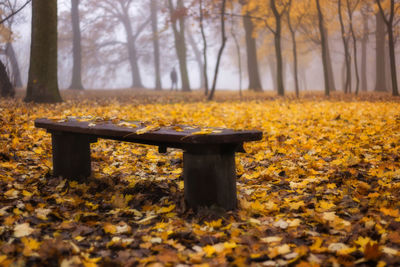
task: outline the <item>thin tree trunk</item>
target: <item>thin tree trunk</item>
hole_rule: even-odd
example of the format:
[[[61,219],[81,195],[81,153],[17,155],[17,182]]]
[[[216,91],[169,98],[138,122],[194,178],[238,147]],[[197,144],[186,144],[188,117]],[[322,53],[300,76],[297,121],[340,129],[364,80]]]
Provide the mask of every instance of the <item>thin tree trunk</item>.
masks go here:
[[[0,59],[0,95],[3,97],[14,97],[15,93],[15,91],[11,83],[7,73],[6,68],[2,61]]]
[[[369,30],[368,23],[368,19],[367,15],[364,13],[362,14],[363,22],[363,37],[361,43],[361,91],[367,92],[366,91],[368,90],[367,71],[367,50],[368,38]]]
[[[208,97],[208,100],[212,100],[215,92],[218,75],[220,62],[222,55],[224,49],[226,44],[227,39],[225,31],[225,14],[226,4],[226,0],[223,0],[221,6],[221,37],[222,41],[221,46],[218,53],[215,69],[213,82],[210,93]]]
[[[57,70],[57,1],[52,1],[32,0],[32,32],[30,62],[27,93],[24,101],[43,102],[61,102],[62,100],[59,92]]]
[[[257,55],[256,42],[255,37],[254,39],[253,34],[254,26],[248,13],[243,18],[243,23],[245,31],[246,46],[247,58],[247,65],[249,81],[249,90],[258,91],[262,91],[262,87],[259,72],[259,68]]]
[[[324,22],[324,20],[319,0],[314,0],[316,1],[318,14],[319,28],[321,41],[322,59],[324,76],[325,92],[325,96],[329,96],[330,91],[329,84],[329,74],[328,70],[327,53],[327,46]]]
[[[341,33],[344,51],[345,57],[345,65],[344,63],[345,69],[345,81],[343,89],[345,93],[347,93],[351,92],[351,65],[349,52],[348,45],[348,40],[343,20],[342,9],[342,5],[341,0],[339,0],[338,3],[338,12],[341,30]]]
[[[172,27],[174,33],[175,43],[175,47],[179,63],[182,85],[182,91],[187,92],[191,91],[188,73],[187,66],[187,61],[185,35],[185,19],[183,15],[180,15],[179,18],[175,18],[175,13],[176,11],[172,2],[172,0],[168,0]],[[177,9],[181,10],[184,8],[183,1],[179,0],[177,2]],[[177,21],[179,24],[179,30],[177,25]]]
[[[395,96],[399,96],[397,80],[396,60],[395,49],[395,43],[393,29],[393,23],[395,12],[395,4],[394,0],[390,0],[390,9],[389,18],[386,18],[385,14],[381,5],[380,0],[376,0],[379,8],[380,14],[387,27],[387,29],[389,37],[389,45],[390,67],[391,71],[392,91],[392,95]]]
[[[277,89],[277,78],[276,61],[275,63],[276,59],[272,57],[274,56],[269,55],[271,56],[268,56],[268,63],[272,80],[272,89],[275,90]]]
[[[293,71],[294,76],[295,88],[296,97],[299,98],[299,90],[298,69],[297,47],[296,36],[296,34],[293,28],[291,22],[290,15],[288,12],[287,16],[288,24],[292,40],[292,50],[294,62],[293,65]]]
[[[389,41],[390,59],[392,84],[392,95],[395,96],[399,96],[397,80],[396,60],[395,49],[395,43],[394,39],[393,28],[392,24],[388,25]]]
[[[72,77],[71,84],[69,89],[82,90],[84,89],[82,82],[81,71],[82,73],[82,65],[81,38],[80,23],[79,6],[80,0],[71,0],[71,16],[73,35],[73,62]]]
[[[332,92],[336,91],[335,79],[333,69],[333,64],[331,59],[330,46],[329,42],[328,33],[327,29],[324,27],[325,38],[326,48],[326,56],[328,72],[329,86],[329,91]]]
[[[204,88],[205,84],[204,75],[203,71],[204,71],[201,53],[197,46],[195,41],[190,31],[191,30],[187,30],[188,41],[190,46],[192,47],[192,50],[195,56],[196,61],[198,65],[199,70],[200,82],[200,88]]]
[[[274,15],[275,19],[276,28],[275,29],[274,36],[275,50],[276,54],[277,72],[277,87],[278,95],[283,96],[285,92],[284,88],[283,73],[283,62],[282,58],[281,39],[281,14],[279,14],[278,9],[277,11],[275,0],[270,0],[270,6]]]
[[[234,27],[233,20],[232,18],[231,33],[231,34],[233,38],[237,54],[238,63],[239,81],[239,94],[241,98],[242,96],[242,68],[240,48],[239,42],[235,32],[236,29]]]
[[[127,39],[127,48],[130,66],[131,68],[132,83],[131,87],[134,88],[141,88],[145,87],[143,86],[140,72],[138,62],[137,52],[136,50],[135,39],[133,35],[132,25],[131,24],[129,15],[127,12],[127,10],[123,10],[123,17],[122,19]]]
[[[359,86],[360,80],[359,75],[358,64],[357,45],[357,41],[354,30],[353,25],[353,12],[351,9],[350,3],[349,0],[346,0],[349,19],[349,23],[351,35],[353,40],[353,51],[354,57],[353,55],[354,63],[354,68],[356,79],[356,89],[355,94],[357,95],[359,91]],[[355,4],[358,5],[358,2]]]
[[[158,7],[157,0],[151,0],[151,23],[152,29],[154,57],[155,83],[155,89],[158,90],[162,90],[161,78],[160,65],[160,49],[159,45],[158,26]]]
[[[376,80],[375,91],[379,91],[383,92],[387,91],[386,76],[386,65],[385,60],[386,62],[385,51],[385,41],[386,39],[385,26],[383,18],[379,11],[375,14],[376,18],[376,72]]]
[[[207,49],[207,40],[205,35],[204,26],[204,22],[203,24],[204,19],[203,10],[203,0],[200,0],[199,4],[200,20],[200,27],[203,43],[203,72],[204,78],[203,76],[204,82],[204,86],[205,92],[204,90],[206,97],[208,94],[209,89],[208,78],[207,70],[208,66]]]
[[[7,43],[6,46],[6,54],[10,61],[12,70],[13,78],[13,85],[18,88],[22,87],[22,81],[18,61],[16,57],[14,47],[13,49],[12,43]]]

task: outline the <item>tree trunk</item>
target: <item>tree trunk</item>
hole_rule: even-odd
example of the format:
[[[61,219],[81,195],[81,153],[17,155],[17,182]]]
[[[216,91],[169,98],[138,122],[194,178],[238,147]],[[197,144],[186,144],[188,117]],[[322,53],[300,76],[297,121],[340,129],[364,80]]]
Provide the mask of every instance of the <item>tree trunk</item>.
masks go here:
[[[252,22],[249,14],[246,14],[243,18],[243,23],[245,31],[246,46],[247,58],[247,65],[249,81],[249,90],[262,91],[262,87],[260,78],[259,73],[259,69],[257,56],[256,41],[254,37],[253,39],[253,34],[254,26]]]
[[[205,34],[203,20],[204,20],[203,9],[203,1],[201,0],[199,0],[199,7],[200,19],[199,17],[200,23],[200,27],[203,43],[203,72],[204,78],[203,76],[204,84],[205,94],[207,97],[209,89],[208,78],[207,70],[208,66],[207,49],[207,40]]]
[[[388,26],[389,42],[390,62],[391,71],[392,91],[392,95],[395,96],[399,96],[397,80],[396,60],[395,49],[395,43],[393,29],[392,21],[391,23],[386,26]]]
[[[126,10],[124,10],[123,17],[122,19],[127,39],[127,46],[129,61],[131,69],[132,83],[132,88],[141,88],[145,87],[143,86],[140,72],[138,62],[137,52],[136,50],[135,39],[133,35],[132,25],[131,24],[129,15]]]
[[[187,30],[188,41],[191,47],[195,57],[195,59],[198,65],[199,70],[200,82],[200,88],[204,88],[205,87],[204,72],[202,57],[201,53],[197,46],[195,41],[190,31],[191,30]]]
[[[386,65],[385,60],[386,62],[385,51],[385,43],[386,37],[384,21],[381,14],[378,11],[375,16],[376,16],[376,36],[375,34],[376,40],[376,80],[375,91],[378,91],[383,92],[387,91],[386,76]]]
[[[395,40],[393,30],[393,24],[395,12],[395,2],[394,0],[390,0],[390,9],[389,18],[386,18],[386,16],[383,10],[380,0],[376,0],[379,8],[379,12],[381,16],[382,20],[383,20],[387,27],[387,31],[389,36],[389,48],[390,68],[391,72],[392,90],[392,95],[394,96],[398,96],[399,94],[398,90],[397,77],[396,63],[395,44]]]
[[[16,59],[15,51],[12,45],[12,43],[7,43],[6,46],[6,54],[10,61],[12,70],[13,78],[13,85],[18,88],[23,86],[21,77],[20,70],[17,58]]]
[[[322,58],[323,70],[324,74],[325,94],[327,96],[329,96],[330,92],[329,75],[327,55],[327,43],[323,16],[322,11],[320,5],[320,1],[316,0],[318,15],[319,27],[321,42],[321,48],[322,52],[321,54]]]
[[[161,80],[160,63],[160,50],[159,46],[158,25],[158,7],[157,0],[151,0],[151,21],[153,40],[154,59],[155,81],[155,89],[157,90],[161,90],[162,88]]]
[[[14,89],[11,83],[7,73],[6,68],[1,60],[0,61],[0,93],[2,97],[14,97],[15,93]]]
[[[365,91],[364,92],[368,91],[367,70],[367,54],[368,36],[369,34],[368,19],[367,15],[364,13],[362,14],[363,22],[363,36],[361,42],[361,91]]]
[[[359,90],[359,85],[360,81],[358,68],[358,64],[357,45],[357,41],[354,30],[353,25],[353,12],[351,9],[350,3],[349,0],[346,0],[349,19],[349,25],[351,34],[353,41],[353,54],[354,64],[354,68],[356,79],[356,92],[355,90],[356,95],[358,94]]]
[[[242,63],[241,56],[240,45],[237,37],[235,31],[236,30],[234,27],[233,19],[232,18],[231,33],[231,34],[233,38],[236,50],[238,63],[239,82],[239,94],[241,98],[242,96]]]
[[[293,63],[293,73],[294,77],[295,89],[296,97],[299,98],[299,87],[298,70],[298,66],[297,49],[296,34],[293,28],[291,23],[290,14],[287,14],[288,24],[289,29],[290,31],[292,42],[292,50],[294,62]]]
[[[275,90],[277,89],[277,78],[276,61],[275,63],[276,59],[271,55],[269,56],[268,57],[268,63],[272,80],[272,89]]]
[[[185,39],[185,16],[180,14],[177,19],[175,14],[177,11],[174,7],[172,0],[168,0],[170,14],[172,27],[174,35],[175,43],[175,47],[179,63],[181,80],[182,82],[182,91],[188,92],[191,91],[188,72],[187,67],[187,58],[186,51],[187,51]],[[184,9],[183,0],[177,0],[177,8],[179,11]],[[177,21],[179,25],[179,29],[178,30]]]
[[[215,92],[218,75],[220,62],[222,55],[224,49],[226,44],[227,39],[225,31],[225,16],[226,0],[223,0],[221,6],[221,37],[222,41],[221,46],[218,53],[217,60],[215,68],[213,83],[211,89],[208,99],[208,100],[212,100],[213,96]]]
[[[343,90],[346,94],[347,93],[351,92],[351,66],[350,55],[348,45],[348,39],[343,20],[341,0],[339,0],[338,3],[338,12],[341,30],[341,34],[343,45],[345,57],[344,63],[345,69],[345,79]]]
[[[61,102],[62,100],[59,92],[57,70],[57,1],[52,1],[32,0],[32,33],[30,62],[27,93],[24,101],[43,102]]]
[[[285,91],[284,93],[283,74],[283,62],[282,58],[281,39],[281,16],[278,11],[275,4],[275,0],[270,0],[270,5],[275,18],[275,22],[276,26],[274,34],[275,51],[276,55],[277,71],[277,87],[278,95],[283,96],[284,96]]]
[[[71,16],[73,35],[73,62],[72,77],[71,84],[69,89],[82,90],[84,89],[82,83],[82,79],[81,75],[82,65],[81,41],[80,21],[79,6],[80,0],[71,0]]]
[[[326,28],[324,27],[325,36],[326,50],[326,56],[328,72],[329,86],[329,91],[332,92],[336,91],[335,79],[333,69],[333,64],[331,58],[330,47],[329,43],[328,32]]]

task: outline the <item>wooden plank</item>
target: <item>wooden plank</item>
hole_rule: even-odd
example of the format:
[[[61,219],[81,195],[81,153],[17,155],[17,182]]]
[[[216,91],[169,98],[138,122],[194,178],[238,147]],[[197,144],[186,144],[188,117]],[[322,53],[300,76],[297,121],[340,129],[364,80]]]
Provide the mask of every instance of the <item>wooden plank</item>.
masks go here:
[[[163,127],[154,131],[146,132],[142,134],[136,134],[137,131],[146,127],[137,122],[138,128],[130,128],[114,124],[110,121],[95,122],[71,120],[59,122],[47,119],[38,119],[34,121],[36,127],[46,129],[50,132],[64,132],[85,134],[101,138],[113,139],[123,141],[152,144],[151,141],[156,145],[166,143],[174,144],[178,146],[181,144],[223,144],[242,143],[248,141],[256,141],[262,139],[262,132],[254,130],[250,131],[238,131],[229,129],[215,128],[206,128],[218,131],[207,134],[195,134],[202,129],[185,126],[178,126],[184,131],[177,131],[172,127]]]

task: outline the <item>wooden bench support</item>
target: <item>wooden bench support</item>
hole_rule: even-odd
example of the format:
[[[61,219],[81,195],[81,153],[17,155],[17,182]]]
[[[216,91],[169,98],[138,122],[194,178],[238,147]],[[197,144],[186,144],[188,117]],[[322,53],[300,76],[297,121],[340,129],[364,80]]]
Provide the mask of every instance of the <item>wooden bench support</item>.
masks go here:
[[[210,206],[214,205],[222,208],[226,210],[233,210],[237,208],[236,185],[235,152],[232,147],[231,149],[219,151],[209,151],[202,149],[200,153],[193,150],[185,151],[183,155],[184,192],[186,205],[190,208],[196,209],[199,207]]]
[[[67,177],[74,180],[84,181],[83,180],[91,175],[91,170],[90,143],[97,141],[87,135],[75,134],[70,134],[54,132],[52,133],[53,169],[53,175],[58,176]]]

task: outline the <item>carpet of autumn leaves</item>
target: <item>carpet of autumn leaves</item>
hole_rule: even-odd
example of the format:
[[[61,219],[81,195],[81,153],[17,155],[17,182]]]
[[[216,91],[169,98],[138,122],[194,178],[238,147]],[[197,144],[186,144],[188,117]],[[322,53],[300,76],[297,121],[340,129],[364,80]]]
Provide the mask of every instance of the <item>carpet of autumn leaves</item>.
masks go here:
[[[157,266],[180,265],[293,266],[398,266],[400,262],[400,107],[398,101],[371,101],[310,98],[303,100],[271,99],[263,95],[252,95],[244,101],[239,101],[227,94],[216,102],[203,102],[200,94],[136,93],[123,92],[123,97],[112,97],[112,92],[102,96],[66,94],[64,103],[49,105],[25,104],[21,99],[0,101],[0,266]],[[171,149],[165,154],[159,154],[156,147],[101,140],[91,145],[93,175],[83,184],[51,176],[51,135],[33,126],[34,119],[42,117],[88,116],[86,115],[137,121],[263,130],[263,141],[245,144],[246,154],[237,154],[236,158],[239,210],[232,212],[222,212],[216,208],[204,209],[195,212],[185,209],[183,198],[182,151]]]

